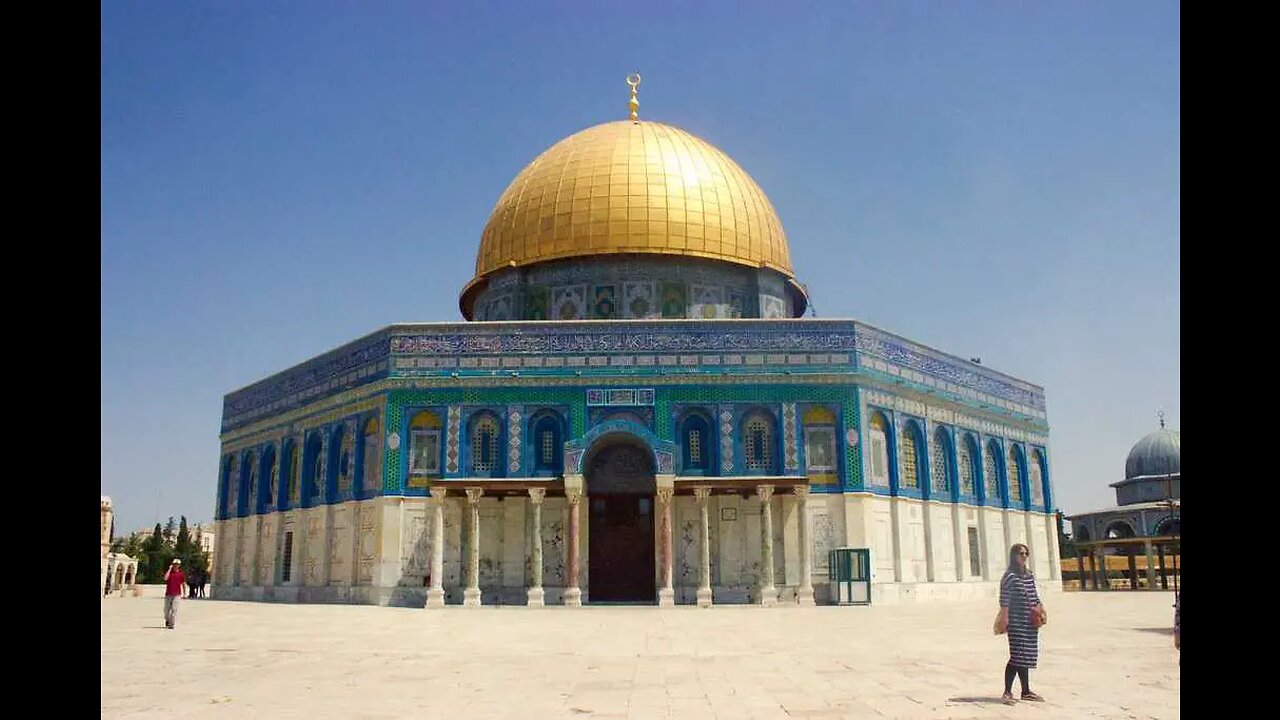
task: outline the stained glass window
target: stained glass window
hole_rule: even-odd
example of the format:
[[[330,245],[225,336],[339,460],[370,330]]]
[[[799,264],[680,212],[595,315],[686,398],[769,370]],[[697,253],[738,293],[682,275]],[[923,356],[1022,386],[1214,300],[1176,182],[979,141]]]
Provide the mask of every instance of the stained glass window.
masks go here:
[[[535,454],[534,459],[535,471],[542,471],[552,473],[561,473],[560,442],[560,421],[557,415],[551,414],[544,414],[533,425],[533,435],[535,442]]]
[[[471,451],[473,472],[486,473],[492,472],[496,464],[497,456],[497,441],[498,429],[496,421],[491,417],[486,416],[476,421],[473,426]]]
[[[998,451],[994,443],[989,443],[983,457],[984,479],[984,485],[986,492],[986,499],[990,502],[995,502],[1004,498],[1001,492],[997,458]]]
[[[363,440],[362,473],[361,482],[362,490],[367,492],[379,489],[381,482],[381,458],[379,450],[380,426],[379,421],[375,418],[369,420],[364,429]]]
[[[697,465],[702,465],[701,431],[694,429],[689,431],[688,436],[688,442],[690,462]]]
[[[1011,445],[1008,452],[1007,461],[1007,476],[1008,480],[1010,501],[1015,504],[1021,504],[1022,496],[1021,482],[1022,478],[1020,468],[1017,460],[1015,447]]]
[[[772,471],[772,434],[770,424],[767,419],[759,414],[749,417],[745,427],[744,450],[746,458],[746,466],[748,470],[761,471]]]
[[[410,475],[420,477],[439,476],[441,459],[440,429],[441,425],[438,417],[433,412],[423,411],[414,416],[410,423]]]
[[[1043,482],[1043,473],[1042,468],[1043,456],[1039,449],[1033,451],[1029,465],[1030,495],[1032,504],[1039,506],[1043,505],[1044,501]]]
[[[290,460],[289,483],[289,502],[294,505],[298,504],[300,500],[301,455],[299,446],[295,443],[292,447]]]
[[[950,470],[946,450],[949,442],[945,428],[938,427],[932,436],[930,465],[932,484],[932,490],[944,493],[950,490]]]
[[[957,464],[959,468],[961,484],[960,489],[961,493],[970,496],[975,495],[975,470],[973,454],[970,449],[971,439],[967,437],[959,444]]]
[[[247,494],[243,502],[244,505],[251,513],[254,508],[254,500],[257,494],[259,469],[257,459],[255,455],[251,454],[248,459],[249,475]]]
[[[901,473],[900,482],[902,487],[911,488],[919,488],[919,482],[916,433],[909,424],[902,428],[901,467]]]
[[[279,472],[278,456],[273,451],[270,462],[270,471],[269,480],[264,490],[264,503],[269,506],[274,504],[274,497],[277,487]]]
[[[886,434],[887,424],[881,414],[874,414],[869,424],[870,480],[872,485],[887,487],[889,485],[887,439]]]
[[[352,465],[354,457],[354,438],[344,432],[339,457],[339,463],[337,477],[338,492],[343,493],[348,492],[351,488],[351,481]]]

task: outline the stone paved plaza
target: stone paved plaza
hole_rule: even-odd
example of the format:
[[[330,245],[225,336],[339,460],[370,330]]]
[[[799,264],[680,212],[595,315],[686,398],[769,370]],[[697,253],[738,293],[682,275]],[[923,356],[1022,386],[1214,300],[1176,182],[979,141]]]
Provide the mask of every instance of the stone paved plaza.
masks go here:
[[[1037,717],[1178,718],[1180,670],[1172,641],[1172,593],[1068,593],[1049,599],[1050,623],[1042,634],[1040,668],[1032,673],[1032,685],[1048,702],[999,705],[1006,641],[990,633],[995,601],[875,607],[764,608],[733,606],[711,608],[598,607],[529,609],[517,607],[427,610],[357,606],[257,604],[206,600],[182,601],[176,631],[164,630],[159,587],[147,587],[145,597],[102,601],[102,715],[106,718],[847,718],[942,718]]]

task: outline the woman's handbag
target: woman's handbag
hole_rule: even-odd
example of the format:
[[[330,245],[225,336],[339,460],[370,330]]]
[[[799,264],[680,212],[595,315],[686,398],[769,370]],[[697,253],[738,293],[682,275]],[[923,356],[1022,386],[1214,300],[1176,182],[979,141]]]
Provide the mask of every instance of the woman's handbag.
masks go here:
[[[993,633],[996,635],[1004,634],[1007,630],[1008,625],[1006,611],[1003,607],[998,612],[993,625]]]
[[[1030,613],[1030,623],[1033,628],[1039,628],[1047,623],[1047,614],[1043,605],[1044,604],[1038,604],[1033,606]]]

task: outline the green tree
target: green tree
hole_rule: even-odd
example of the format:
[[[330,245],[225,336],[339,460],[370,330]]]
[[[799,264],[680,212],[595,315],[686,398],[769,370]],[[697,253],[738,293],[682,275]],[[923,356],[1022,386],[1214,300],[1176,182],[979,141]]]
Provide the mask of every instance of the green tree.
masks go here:
[[[170,516],[164,528],[163,537],[166,542],[172,543],[175,538],[177,527],[173,516]]]
[[[191,549],[191,536],[185,515],[182,515],[180,521],[175,543],[175,552],[178,557],[182,558],[188,555]]]

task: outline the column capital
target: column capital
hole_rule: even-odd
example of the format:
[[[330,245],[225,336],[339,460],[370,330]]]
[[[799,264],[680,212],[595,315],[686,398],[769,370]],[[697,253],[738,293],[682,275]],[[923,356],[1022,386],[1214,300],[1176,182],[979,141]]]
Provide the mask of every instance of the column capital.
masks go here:
[[[578,506],[583,496],[583,492],[581,488],[565,488],[565,496],[571,506]]]
[[[795,497],[799,500],[806,500],[810,494],[810,488],[807,486],[795,486],[792,490]]]
[[[528,491],[531,501],[535,505],[541,505],[545,499],[546,489],[544,488],[529,488]]]
[[[696,502],[700,505],[704,505],[707,501],[711,493],[712,488],[708,486],[699,486],[693,488],[693,490]]]
[[[442,503],[448,494],[448,488],[442,486],[436,485],[429,488],[429,502],[434,503]]]
[[[656,489],[656,496],[660,503],[664,505],[670,503],[674,494],[674,488],[668,487],[660,487]]]
[[[484,494],[484,489],[481,487],[467,487],[465,490],[467,498],[469,504],[476,505]]]
[[[756,488],[756,492],[758,499],[762,502],[767,502],[771,500],[774,494],[775,488],[773,485],[758,485]]]

